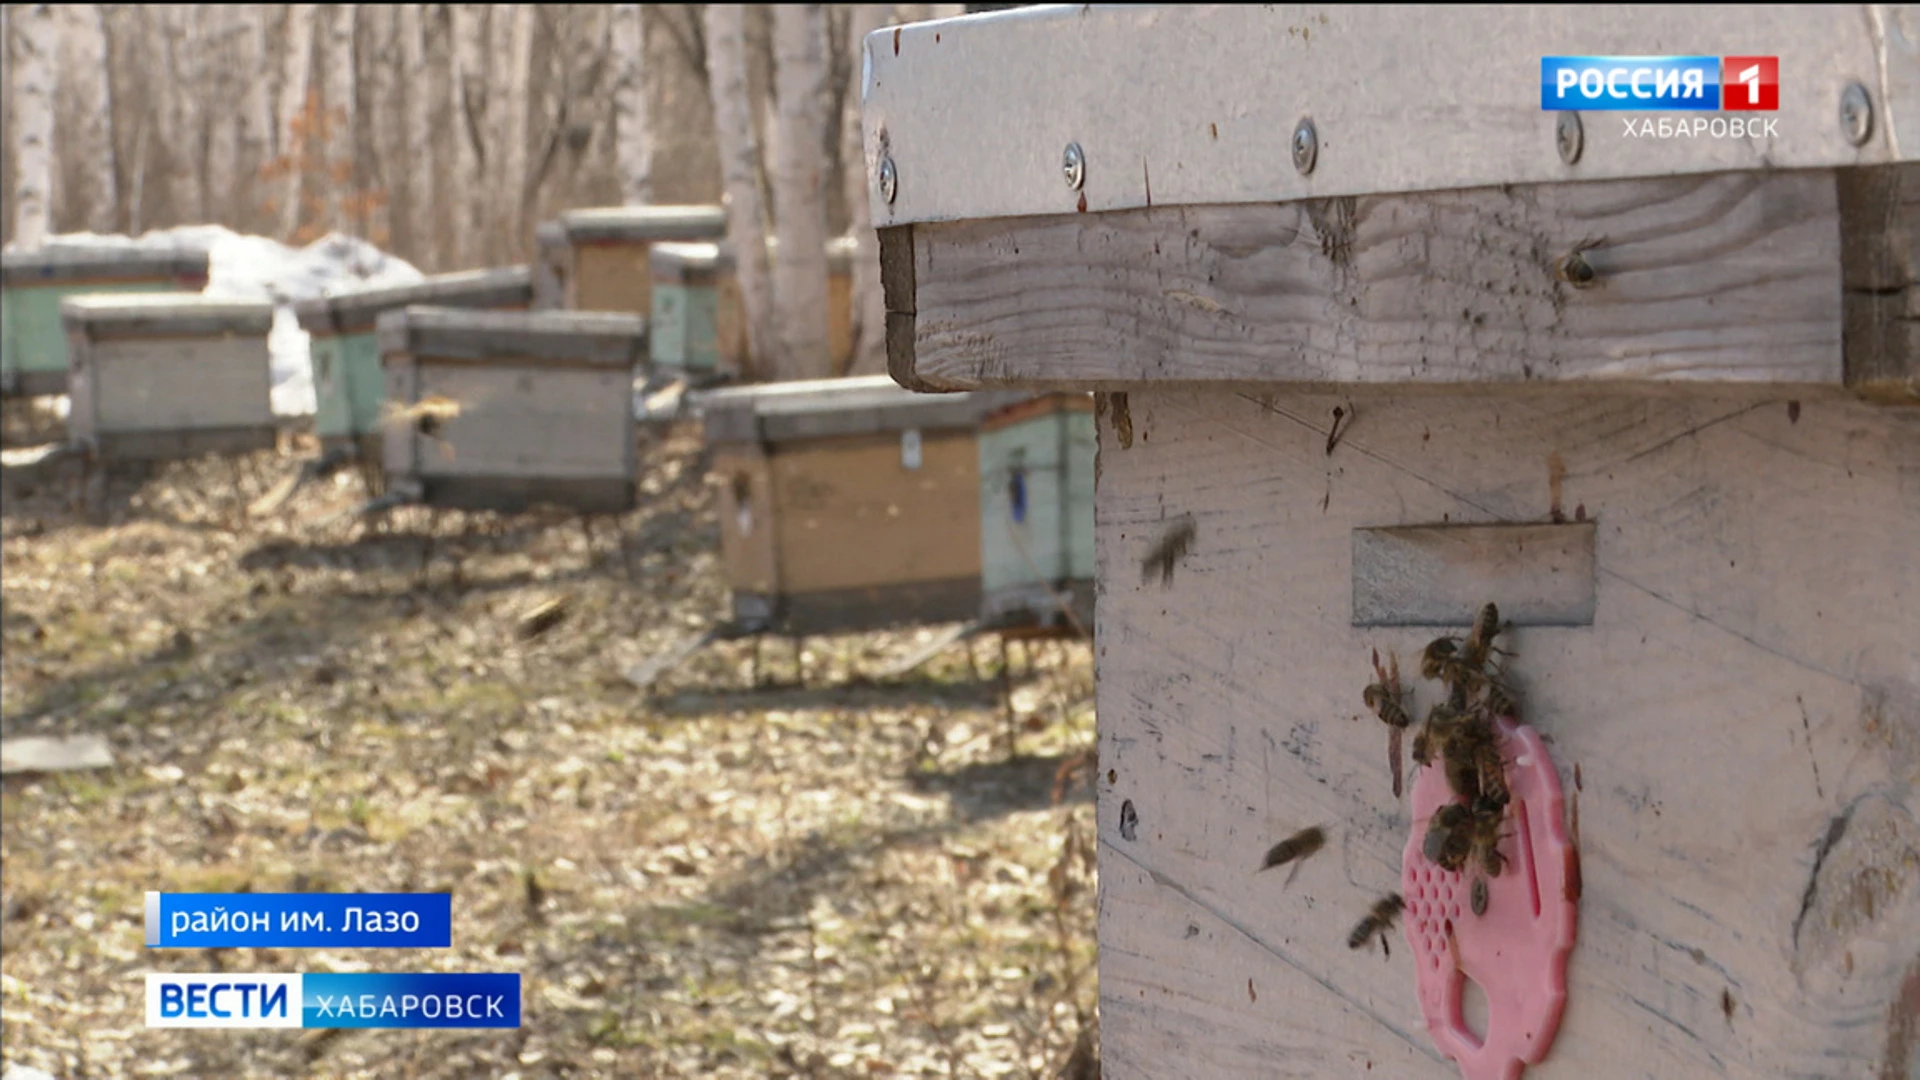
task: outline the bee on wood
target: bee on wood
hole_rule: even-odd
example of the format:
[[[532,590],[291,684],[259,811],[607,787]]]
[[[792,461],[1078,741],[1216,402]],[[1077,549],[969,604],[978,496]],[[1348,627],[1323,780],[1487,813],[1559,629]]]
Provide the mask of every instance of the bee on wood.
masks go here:
[[[1170,587],[1173,576],[1175,563],[1188,552],[1197,532],[1195,525],[1190,519],[1185,519],[1175,525],[1158,541],[1143,562],[1143,584],[1151,580],[1155,571],[1159,571],[1162,587]]]
[[[1324,847],[1326,838],[1322,828],[1314,826],[1302,830],[1272,846],[1266,854],[1261,867],[1262,871],[1291,862],[1296,864],[1287,881],[1289,885],[1302,862]]]
[[[1490,681],[1484,703],[1485,711],[1489,718],[1500,717],[1510,717],[1518,721],[1520,715],[1518,703],[1507,688],[1497,681]]]
[[[1378,900],[1366,915],[1355,925],[1348,938],[1349,948],[1357,950],[1374,938],[1381,937],[1383,948],[1388,948],[1385,941],[1386,935],[1404,908],[1404,902],[1399,893],[1392,893]]]
[[[1389,667],[1383,669],[1376,649],[1372,657],[1374,670],[1378,681],[1367,686],[1363,692],[1364,703],[1389,727],[1388,750],[1394,797],[1400,798],[1403,788],[1402,746],[1403,732],[1413,723],[1403,704],[1404,692],[1401,688],[1397,656],[1390,653]]]
[[[1464,654],[1459,638],[1443,637],[1430,642],[1422,653],[1422,674],[1426,678],[1443,682],[1449,689],[1451,703],[1458,709],[1464,709],[1468,700],[1477,695],[1489,685],[1489,677],[1482,667],[1470,663]]]
[[[1500,631],[1498,608],[1494,603],[1488,602],[1483,606],[1473,622],[1469,635],[1460,649],[1461,659],[1470,666],[1477,669],[1484,669],[1492,653],[1497,651],[1493,645],[1493,640]]]

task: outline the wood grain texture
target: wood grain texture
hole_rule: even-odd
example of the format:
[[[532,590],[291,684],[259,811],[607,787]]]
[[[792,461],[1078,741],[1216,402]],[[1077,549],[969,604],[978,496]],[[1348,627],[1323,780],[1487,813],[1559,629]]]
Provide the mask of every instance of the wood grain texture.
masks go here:
[[[1142,382],[1394,383],[1437,385],[1583,381],[1720,382],[1841,384],[1840,226],[1834,173],[1810,171],[1726,174],[1232,206],[1201,206],[911,226],[883,232],[883,269],[888,268],[890,370],[904,386],[952,389],[1002,385],[1088,389]],[[1555,267],[1577,252],[1594,274],[1585,288],[1560,280]]]
[[[623,370],[558,369],[539,367],[449,365],[427,361],[419,364],[419,397],[440,396],[460,403],[460,415],[444,423],[439,438],[415,438],[416,470],[423,477],[441,476],[634,479],[636,451],[630,375]]]
[[[244,337],[87,340],[76,335],[73,380],[86,385],[76,393],[80,399],[70,416],[70,429],[77,438],[95,438],[118,434],[180,432],[207,429],[273,429],[269,359],[265,335]]]
[[[1842,235],[1846,369],[1847,385],[1873,398],[1906,403],[1920,402],[1920,163],[1839,171],[1838,180]]]
[[[1595,595],[1595,530],[1591,523],[1549,524],[1406,526],[1354,529],[1352,550],[1353,622],[1355,626],[1468,626],[1484,602],[1497,602],[1502,620],[1518,626],[1576,626],[1592,624]]]
[[[782,447],[771,455],[775,503],[773,508],[781,588],[785,594],[979,577],[981,562],[977,446],[972,432],[925,431],[921,439],[921,467],[911,470],[903,466],[900,433],[850,436]]]
[[[1585,883],[1566,1014],[1552,1053],[1526,1077],[1882,1078],[1899,1049],[1898,990],[1920,957],[1920,564],[1920,414],[1844,398],[1669,398],[1587,391],[1426,395],[1370,389],[1343,395],[1136,387],[1128,395],[1131,447],[1117,441],[1112,409],[1102,415],[1097,505],[1102,1054],[1107,1077],[1458,1077],[1425,1037],[1406,949],[1349,951],[1344,937],[1375,897],[1398,886],[1400,851],[1413,824],[1391,794],[1383,729],[1362,707],[1372,648],[1410,662],[1433,632],[1351,626],[1351,534],[1360,525],[1544,522],[1554,454],[1563,461],[1562,500],[1594,521],[1599,580],[1592,626],[1519,628],[1507,643],[1525,714],[1546,736],[1570,796],[1577,788]],[[1326,826],[1330,841],[1293,882],[1255,871],[1268,845],[1310,823]],[[1140,563],[1175,519],[1191,516],[1197,532],[1170,585],[1141,580]],[[1356,408],[1358,419],[1330,456],[1325,449],[1332,407]],[[1414,677],[1419,711],[1435,699],[1432,686]]]

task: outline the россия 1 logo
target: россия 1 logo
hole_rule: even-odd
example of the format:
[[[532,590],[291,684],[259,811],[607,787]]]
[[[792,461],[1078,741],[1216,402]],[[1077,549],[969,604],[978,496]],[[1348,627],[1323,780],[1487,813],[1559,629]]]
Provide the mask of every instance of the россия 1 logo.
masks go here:
[[[1650,56],[1646,57],[1548,56],[1541,58],[1542,110],[1643,111],[1777,111],[1779,107],[1779,62],[1777,56]]]

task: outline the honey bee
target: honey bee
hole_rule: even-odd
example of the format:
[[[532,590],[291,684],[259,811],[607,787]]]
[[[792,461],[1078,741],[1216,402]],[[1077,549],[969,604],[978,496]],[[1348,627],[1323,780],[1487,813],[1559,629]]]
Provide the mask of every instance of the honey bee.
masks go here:
[[[1493,640],[1500,631],[1498,609],[1494,603],[1488,602],[1483,606],[1473,622],[1470,633],[1460,650],[1461,660],[1476,669],[1484,669],[1490,656],[1494,651]]]
[[[1348,938],[1349,948],[1357,950],[1377,936],[1382,939],[1383,949],[1387,948],[1386,935],[1404,908],[1404,902],[1399,893],[1392,893],[1378,900],[1366,915],[1355,925]]]
[[[1495,742],[1490,739],[1485,742],[1477,743],[1474,748],[1473,761],[1481,799],[1503,809],[1510,800],[1510,790],[1505,779],[1505,763]]]
[[[1266,854],[1260,869],[1265,870],[1291,862],[1304,860],[1322,849],[1325,843],[1325,835],[1322,828],[1314,826],[1302,830],[1272,846]]]
[[[1421,850],[1426,858],[1444,869],[1457,872],[1462,869],[1473,852],[1471,828],[1473,816],[1472,810],[1464,804],[1450,803],[1438,808],[1430,819]]]
[[[1488,905],[1489,897],[1489,889],[1485,877],[1475,876],[1470,889],[1470,908],[1476,916],[1484,915]]]
[[[1374,670],[1378,681],[1367,686],[1363,692],[1364,703],[1389,727],[1388,752],[1393,791],[1396,800],[1401,796],[1403,789],[1402,744],[1404,730],[1411,725],[1411,717],[1405,710],[1396,655],[1390,653],[1389,667],[1383,669],[1376,649],[1372,657]]]
[[[1497,681],[1490,681],[1484,703],[1485,711],[1489,717],[1508,717],[1519,720],[1519,707],[1510,690]]]
[[[451,456],[454,448],[444,439],[445,425],[462,414],[461,402],[439,395],[426,395],[413,404],[404,406],[388,403],[387,416],[390,422],[411,425],[420,436],[433,439]]]
[[[1465,831],[1469,847],[1468,860],[1487,876],[1497,878],[1506,867],[1507,859],[1498,848],[1503,836],[1501,830],[1505,817],[1504,806],[1495,806],[1484,801],[1471,811]]]
[[[1170,587],[1176,562],[1189,551],[1197,530],[1191,519],[1185,519],[1175,525],[1158,541],[1142,563],[1143,573],[1143,583],[1151,580],[1155,571],[1159,571],[1162,587]]]

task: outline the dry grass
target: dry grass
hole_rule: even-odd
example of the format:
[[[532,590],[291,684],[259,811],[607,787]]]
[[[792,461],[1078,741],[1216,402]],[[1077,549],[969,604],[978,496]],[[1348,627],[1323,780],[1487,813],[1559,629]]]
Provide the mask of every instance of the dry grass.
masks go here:
[[[1094,1023],[1092,812],[1084,783],[1056,801],[1055,773],[1091,744],[1090,666],[1084,647],[1041,649],[1033,677],[1016,681],[1024,757],[1007,760],[992,674],[977,682],[958,648],[903,681],[878,686],[851,678],[911,649],[915,633],[810,640],[806,687],[749,690],[747,642],[711,646],[642,697],[614,673],[724,610],[714,529],[694,431],[679,428],[649,450],[642,511],[590,527],[567,515],[502,518],[404,511],[372,529],[330,520],[360,498],[357,481],[311,486],[270,522],[246,522],[243,508],[292,467],[285,456],[172,465],[118,501],[105,526],[72,515],[62,483],[8,490],[3,512],[4,644],[0,691],[6,734],[104,732],[119,758],[111,771],[7,778],[0,808],[3,1058],[70,1078],[124,1076],[1049,1076],[1058,1072]],[[497,970],[523,973],[524,1027],[508,1032],[199,1032],[144,1029],[139,974],[152,971]],[[147,890],[448,890],[455,896],[451,950],[149,952],[142,947],[141,895]],[[564,594],[566,618],[530,641],[515,632],[525,611]],[[776,674],[791,679],[792,653],[775,641],[765,651]]]

